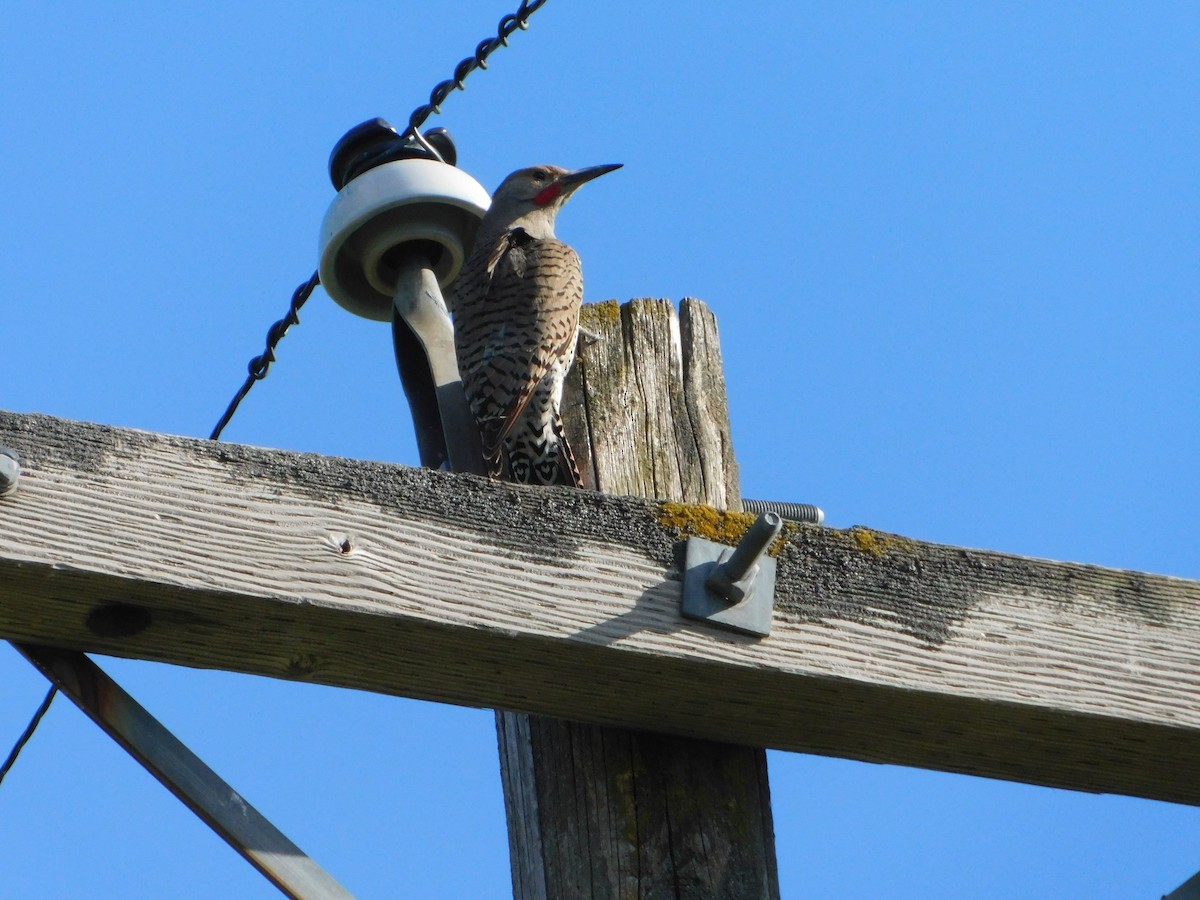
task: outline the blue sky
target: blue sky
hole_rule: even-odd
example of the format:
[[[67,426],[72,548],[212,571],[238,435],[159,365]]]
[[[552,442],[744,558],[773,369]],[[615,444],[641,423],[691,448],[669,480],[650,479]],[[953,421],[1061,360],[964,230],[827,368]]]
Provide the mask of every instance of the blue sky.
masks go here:
[[[745,494],[823,505],[833,527],[861,524],[928,540],[1200,579],[1195,548],[1200,379],[1200,7],[1193,3],[860,3],[580,4],[551,0],[431,122],[455,133],[462,166],[490,189],[521,165],[623,162],[626,168],[583,190],[560,219],[560,234],[582,253],[589,299],[699,296],[717,312]],[[378,114],[399,124],[515,4],[87,4],[10,0],[0,12],[0,286],[4,312],[0,407],[206,437],[295,286],[315,268],[317,227],[334,194],[324,171],[330,147],[348,127]],[[361,897],[508,897],[506,838],[490,712],[115,659],[100,663],[287,834]],[[1200,811],[1180,806],[772,752],[769,764],[785,898],[1157,897],[1200,870]],[[0,893],[14,897],[271,897],[275,891],[68,703],[58,701],[0,792]],[[351,317],[319,291],[225,435],[234,441],[415,465],[417,457],[384,326]],[[43,679],[12,651],[0,648],[0,746],[7,751],[45,691]]]

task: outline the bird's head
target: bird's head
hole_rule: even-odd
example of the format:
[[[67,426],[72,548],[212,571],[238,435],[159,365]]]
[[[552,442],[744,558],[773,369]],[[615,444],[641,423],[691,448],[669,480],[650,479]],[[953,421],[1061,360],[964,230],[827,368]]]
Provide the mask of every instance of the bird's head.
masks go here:
[[[509,175],[494,192],[488,217],[498,224],[503,223],[507,228],[518,223],[537,232],[536,223],[544,222],[551,234],[556,214],[580,186],[602,175],[621,167],[621,164],[607,164],[575,170],[568,170],[557,166],[543,165],[521,169]]]

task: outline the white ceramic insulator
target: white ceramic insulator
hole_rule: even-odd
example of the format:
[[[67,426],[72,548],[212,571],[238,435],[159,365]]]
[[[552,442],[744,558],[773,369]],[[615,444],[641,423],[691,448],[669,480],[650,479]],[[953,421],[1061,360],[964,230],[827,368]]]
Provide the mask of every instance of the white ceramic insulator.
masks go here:
[[[396,249],[409,242],[432,242],[441,248],[432,266],[443,290],[454,281],[471,247],[480,220],[490,204],[490,195],[474,178],[454,166],[428,159],[404,159],[377,166],[350,181],[335,198],[323,220],[320,233],[320,278],[325,291],[346,310],[375,321],[390,321],[397,273],[392,264]]]

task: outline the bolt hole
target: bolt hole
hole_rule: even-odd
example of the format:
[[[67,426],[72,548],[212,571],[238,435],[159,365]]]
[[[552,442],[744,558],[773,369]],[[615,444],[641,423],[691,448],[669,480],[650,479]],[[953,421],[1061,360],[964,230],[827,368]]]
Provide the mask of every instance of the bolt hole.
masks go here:
[[[93,610],[86,619],[86,625],[93,633],[103,637],[131,637],[148,628],[152,623],[151,611],[143,607],[122,603],[103,606]]]

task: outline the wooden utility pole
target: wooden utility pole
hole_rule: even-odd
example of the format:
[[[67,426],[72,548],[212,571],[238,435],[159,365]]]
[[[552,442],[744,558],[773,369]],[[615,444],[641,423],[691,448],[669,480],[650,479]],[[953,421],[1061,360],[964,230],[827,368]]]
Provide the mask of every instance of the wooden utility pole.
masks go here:
[[[765,750],[500,711],[497,722],[516,900],[593,898],[778,898],[779,892]],[[583,325],[595,336],[583,338],[563,409],[571,445],[601,492],[706,504],[721,509],[741,509],[715,317],[700,301],[685,300],[678,315],[670,301],[636,300],[619,307],[615,301],[585,307]],[[656,704],[654,687],[635,684],[648,708]]]

